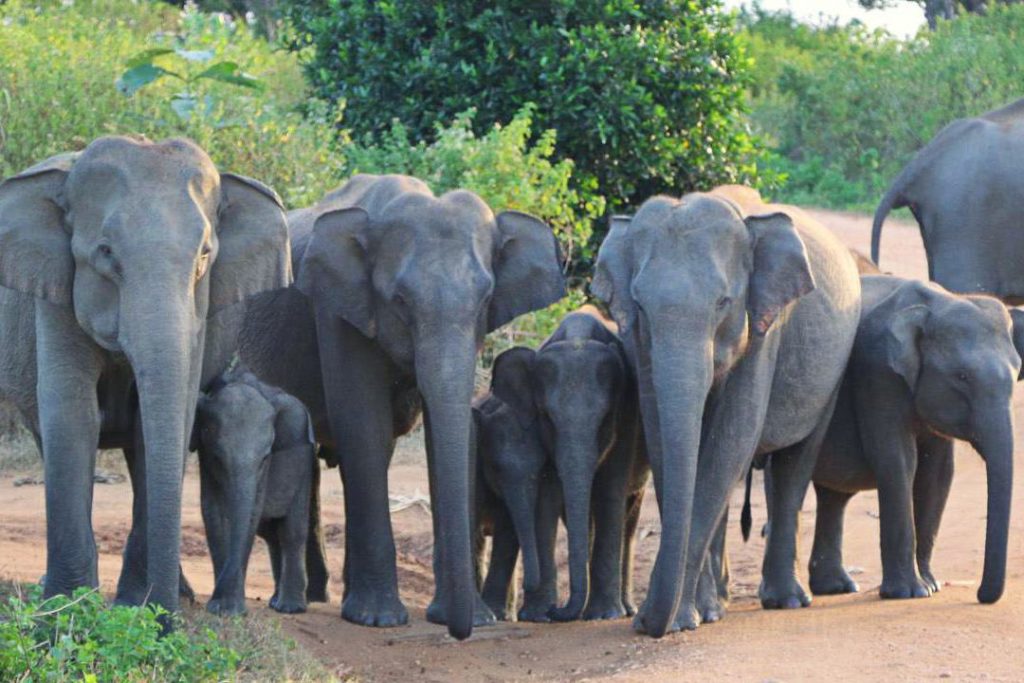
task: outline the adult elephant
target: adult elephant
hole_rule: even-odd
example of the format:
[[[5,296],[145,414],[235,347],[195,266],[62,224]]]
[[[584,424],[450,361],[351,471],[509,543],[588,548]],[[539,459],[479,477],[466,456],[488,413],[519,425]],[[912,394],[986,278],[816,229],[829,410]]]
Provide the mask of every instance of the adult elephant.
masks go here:
[[[69,593],[79,586],[98,586],[96,549],[91,526],[92,480],[97,447],[126,449],[134,488],[133,525],[125,550],[117,600],[137,604],[149,600],[173,611],[178,606],[181,486],[183,466],[200,386],[222,370],[234,348],[240,303],[249,295],[288,284],[291,275],[284,211],[275,193],[258,182],[218,171],[207,155],[190,140],[172,140],[156,143],[141,138],[103,137],[80,153],[55,156],[0,184],[0,331],[0,392],[17,406],[43,452],[46,484],[47,560],[45,594]]]
[[[634,626],[658,638],[670,629],[695,628],[699,620],[695,606],[698,580],[714,533],[725,513],[729,493],[757,453],[776,452],[773,473],[777,481],[808,481],[813,467],[813,452],[822,435],[819,421],[830,413],[855,334],[859,312],[860,290],[856,268],[846,249],[829,232],[795,207],[763,204],[749,189],[731,187],[705,194],[689,194],[680,199],[659,196],[646,201],[633,218],[617,218],[600,249],[592,291],[609,305],[638,374],[642,419],[664,529],[646,600]],[[800,502],[779,486],[772,502],[773,523],[760,593],[765,607],[794,607],[810,603],[795,574],[795,549],[786,532],[795,529]]]
[[[495,215],[477,195],[460,189],[436,198],[422,181],[406,176],[358,175],[313,207],[289,215],[296,283],[291,289],[259,300],[248,312],[242,354],[257,374],[303,400],[312,412],[317,439],[339,457],[346,494],[346,545],[342,618],[362,625],[393,626],[408,621],[398,594],[394,544],[388,509],[387,471],[396,437],[410,430],[423,406],[434,524],[436,593],[427,618],[447,625],[453,637],[467,638],[474,622],[494,620],[476,592],[471,561],[471,405],[477,354],[486,333],[524,313],[547,306],[565,295],[557,244],[550,228],[537,218],[512,210]]]
[[[881,233],[885,218],[893,208],[909,207],[919,225],[929,264],[929,277],[952,291],[962,293],[989,293],[1014,306],[1024,302],[1024,234],[1020,199],[1024,196],[1024,98],[1005,107],[976,118],[957,120],[947,126],[907,164],[881,201],[874,216],[871,252],[873,262],[879,263]]]

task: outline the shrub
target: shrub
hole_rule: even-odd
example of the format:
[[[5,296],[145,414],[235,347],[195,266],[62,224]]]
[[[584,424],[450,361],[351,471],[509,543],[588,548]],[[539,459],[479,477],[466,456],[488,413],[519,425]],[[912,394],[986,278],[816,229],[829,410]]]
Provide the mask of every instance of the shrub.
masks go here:
[[[0,606],[0,679],[8,681],[39,680],[212,681],[233,677],[240,658],[237,653],[221,644],[213,631],[206,629],[191,634],[180,628],[161,637],[160,618],[167,614],[157,607],[106,607],[103,597],[95,590],[85,588],[77,590],[73,598],[58,596],[42,601],[40,587],[34,585],[25,596],[9,596]]]
[[[614,209],[656,193],[702,187],[720,182],[757,179],[758,144],[748,133],[743,114],[743,89],[747,82],[748,61],[718,0],[615,0],[600,2],[502,0],[496,3],[467,0],[439,3],[410,0],[296,0],[289,11],[301,39],[314,48],[305,70],[318,96],[346,104],[346,123],[358,137],[386,138],[396,117],[411,140],[434,139],[438,125],[473,107],[473,129],[481,134],[531,102],[537,103],[532,116],[540,130],[557,129],[556,157],[573,159],[577,172],[573,185],[584,198],[603,194]]]
[[[342,160],[336,152],[335,115],[324,107],[314,108],[306,118],[297,109],[305,100],[305,87],[296,56],[276,49],[253,35],[247,26],[223,16],[190,11],[178,12],[161,3],[138,3],[126,0],[67,3],[11,1],[0,5],[0,168],[0,177],[15,173],[48,156],[84,146],[99,135],[137,132],[156,139],[186,134],[206,149],[220,168],[249,175],[270,184],[291,204],[308,204],[337,182]],[[211,98],[210,115],[185,122],[168,110],[165,103],[177,91],[174,82],[158,83],[130,98],[119,93],[114,85],[130,58],[144,50],[158,47],[184,47],[191,50],[210,50],[221,60],[232,61],[267,85],[264,91],[243,91],[227,83],[209,82],[202,92]]]

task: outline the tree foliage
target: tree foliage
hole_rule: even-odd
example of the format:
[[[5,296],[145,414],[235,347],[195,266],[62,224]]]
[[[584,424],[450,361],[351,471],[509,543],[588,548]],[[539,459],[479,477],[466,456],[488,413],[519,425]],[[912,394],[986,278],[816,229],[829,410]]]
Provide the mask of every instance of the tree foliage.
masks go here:
[[[533,118],[539,130],[557,130],[556,156],[573,159],[576,169],[575,185],[584,196],[604,195],[614,209],[662,191],[678,192],[726,181],[751,181],[757,177],[758,146],[745,125],[743,91],[748,82],[748,61],[718,0],[608,0],[601,2],[511,0],[428,2],[417,0],[297,0],[288,7],[301,43],[315,47],[306,72],[319,97],[345,103],[345,122],[355,137],[381,138],[397,119],[413,140],[433,139],[437,123],[451,120],[459,113],[474,108],[473,129],[479,134],[508,119],[526,103],[535,103]]]

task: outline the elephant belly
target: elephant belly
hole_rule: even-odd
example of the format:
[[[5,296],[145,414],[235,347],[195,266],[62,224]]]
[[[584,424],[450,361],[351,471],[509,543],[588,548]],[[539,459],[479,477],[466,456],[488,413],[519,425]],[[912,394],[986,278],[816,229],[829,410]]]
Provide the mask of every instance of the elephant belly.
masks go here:
[[[877,489],[877,481],[874,473],[860,452],[849,444],[835,444],[827,446],[820,451],[813,475],[814,483],[836,491],[848,493],[855,493],[866,490]]]

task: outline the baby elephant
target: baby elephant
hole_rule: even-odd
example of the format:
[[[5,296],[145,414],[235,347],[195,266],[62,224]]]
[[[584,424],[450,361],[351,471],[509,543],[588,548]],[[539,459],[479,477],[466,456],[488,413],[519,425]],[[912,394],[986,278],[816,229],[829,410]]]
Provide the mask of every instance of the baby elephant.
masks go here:
[[[503,352],[494,360],[490,392],[474,401],[473,412],[476,431],[477,474],[476,479],[476,531],[475,536],[478,577],[483,575],[483,542],[486,535],[492,535],[491,554],[482,588],[482,600],[499,620],[509,619],[514,612],[516,590],[513,581],[516,561],[522,549],[524,604],[517,617],[526,621],[549,621],[546,613],[555,600],[556,572],[554,557],[555,529],[537,529],[538,516],[557,517],[562,504],[557,479],[541,441],[536,415],[515,408],[515,400],[531,390],[518,385],[530,379],[517,370],[533,350],[517,347]]]
[[[327,575],[319,519],[319,469],[308,411],[297,398],[265,384],[243,369],[235,369],[218,378],[206,394],[199,397],[193,446],[199,451],[202,513],[215,573],[215,589],[206,609],[218,614],[240,614],[245,612],[245,583],[248,561],[256,533],[268,544],[275,587],[269,606],[281,613],[305,612],[307,601],[327,601]]]
[[[969,441],[986,462],[988,481],[987,522],[984,573],[977,597],[982,603],[996,602],[1003,592],[1012,481],[1013,449],[1012,390],[1020,370],[1024,322],[1019,311],[1011,310],[1013,321],[1002,303],[987,296],[956,296],[936,284],[884,276],[862,277],[863,307],[856,339],[835,410],[813,476],[818,503],[816,528],[810,567],[810,587],[815,594],[855,592],[858,588],[843,568],[841,548],[845,505],[857,491],[878,488],[883,574],[882,598],[926,597],[940,588],[930,569],[931,552],[953,477],[953,438]]]

